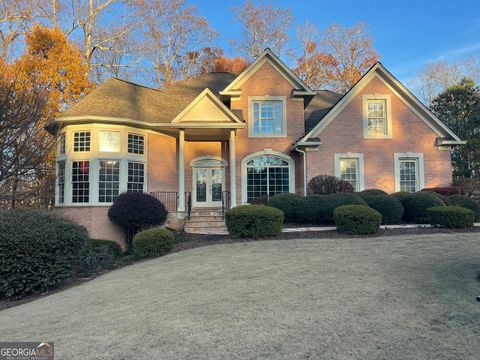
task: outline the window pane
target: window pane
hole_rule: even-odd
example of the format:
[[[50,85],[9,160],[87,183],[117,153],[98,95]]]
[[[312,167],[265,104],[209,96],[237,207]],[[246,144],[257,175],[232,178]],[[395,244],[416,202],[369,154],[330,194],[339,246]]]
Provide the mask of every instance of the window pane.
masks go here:
[[[387,133],[386,114],[385,110],[386,106],[386,100],[368,100],[367,104],[368,122],[368,133],[372,135],[386,135]]]
[[[57,150],[59,155],[61,155],[65,154],[66,142],[66,138],[64,133],[62,134],[60,134],[58,138],[58,145]]]
[[[275,155],[263,155],[250,160],[247,165],[247,201],[249,203],[265,199],[278,193],[289,192],[289,166],[287,161]]]
[[[254,120],[252,133],[255,135],[270,136],[277,135],[281,135],[283,132],[283,123],[282,119],[283,115],[282,108],[282,101],[264,101],[262,102],[257,102],[253,103]]]
[[[417,159],[404,159],[400,161],[400,191],[412,192],[416,192],[418,190],[417,183]]]
[[[90,131],[81,131],[79,132],[75,132],[74,135],[74,152],[85,152],[90,151],[90,144],[91,138]]]
[[[89,161],[73,161],[72,164],[72,203],[89,203]]]
[[[136,154],[143,155],[144,153],[144,135],[128,134],[128,153],[132,154]]]
[[[372,100],[368,101],[368,117],[371,118],[384,118],[384,109],[385,101],[383,100]]]
[[[355,189],[357,191],[359,190],[357,184],[358,186],[358,159],[352,158],[344,158],[340,160],[340,178],[345,181],[349,182]]]
[[[119,194],[119,161],[104,160],[99,162],[99,202],[103,203],[108,202],[106,203],[113,202]]]
[[[65,201],[65,161],[59,161],[57,165],[58,170],[57,174],[58,194],[58,203],[63,204]]]
[[[116,152],[120,151],[120,133],[118,132],[114,132],[102,131],[98,134],[100,134],[100,151],[105,152]]]
[[[143,192],[144,188],[144,164],[136,162],[128,162],[128,171],[127,192]]]
[[[253,133],[254,135],[258,135],[260,132],[260,126],[259,107],[259,103],[255,103],[253,104],[254,112],[254,120]]]

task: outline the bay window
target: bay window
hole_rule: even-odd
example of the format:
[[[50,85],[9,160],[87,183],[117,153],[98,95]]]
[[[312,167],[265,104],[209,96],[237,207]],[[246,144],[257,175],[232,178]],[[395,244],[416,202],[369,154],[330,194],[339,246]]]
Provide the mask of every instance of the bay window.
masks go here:
[[[73,151],[76,152],[88,152],[90,151],[91,141],[91,132],[89,131],[77,131],[79,132],[74,132],[74,138]]]
[[[109,203],[114,201],[119,194],[120,174],[120,161],[104,160],[99,161],[99,194],[98,201],[101,203]]]
[[[90,161],[72,161],[72,203],[88,203],[90,190],[89,189],[90,185],[89,181],[90,173]]]
[[[144,164],[136,162],[128,162],[128,169],[127,192],[143,192],[144,188],[145,175]]]
[[[102,152],[119,152],[120,150],[120,132],[104,131],[100,131],[99,133],[100,137],[100,141],[99,150]]]

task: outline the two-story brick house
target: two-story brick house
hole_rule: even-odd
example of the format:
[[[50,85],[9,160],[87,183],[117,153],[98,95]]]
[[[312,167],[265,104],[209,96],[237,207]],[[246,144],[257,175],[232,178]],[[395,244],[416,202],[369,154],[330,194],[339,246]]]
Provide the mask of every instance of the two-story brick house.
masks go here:
[[[110,223],[107,216],[108,208],[118,194],[127,191],[141,191],[156,194],[172,211],[185,212],[190,205],[193,209],[218,208],[226,204],[232,207],[282,192],[305,193],[308,180],[319,174],[335,175],[351,182],[358,191],[369,188],[378,188],[387,191],[415,191],[428,187],[448,185],[451,180],[451,147],[464,143],[406,89],[381,63],[375,64],[350,91],[343,95],[327,91],[313,91],[299,78],[268,48],[239,76],[228,73],[211,73],[177,83],[163,92],[117,79],[110,79],[49,124],[48,129],[58,136],[56,210],[86,226],[93,237],[118,240],[122,238],[121,232]]]

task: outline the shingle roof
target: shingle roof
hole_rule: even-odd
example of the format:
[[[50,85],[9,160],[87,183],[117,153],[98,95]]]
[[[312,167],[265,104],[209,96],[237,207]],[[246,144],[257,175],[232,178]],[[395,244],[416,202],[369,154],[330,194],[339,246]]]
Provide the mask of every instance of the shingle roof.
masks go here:
[[[89,116],[97,116],[125,118],[155,123],[168,123],[173,119],[207,87],[216,95],[228,85],[235,78],[234,74],[222,72],[203,74],[196,78],[179,82],[164,91],[160,91],[115,78],[109,79],[82,100],[64,112],[60,117]]]
[[[340,99],[343,95],[327,90],[319,90],[316,95],[311,101],[305,110],[305,133],[307,133],[315,127]]]

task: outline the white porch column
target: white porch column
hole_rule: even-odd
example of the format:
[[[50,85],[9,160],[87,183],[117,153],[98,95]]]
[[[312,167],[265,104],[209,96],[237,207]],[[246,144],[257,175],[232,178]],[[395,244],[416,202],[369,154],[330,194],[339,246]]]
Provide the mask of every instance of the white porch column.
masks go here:
[[[178,197],[179,201],[178,206],[178,212],[185,212],[185,158],[184,151],[185,135],[184,130],[180,130],[179,135],[178,159],[178,182],[179,180],[178,187]]]
[[[229,151],[230,183],[230,188],[231,208],[236,207],[237,205],[237,197],[236,174],[236,135],[235,130],[230,130],[229,147]]]

